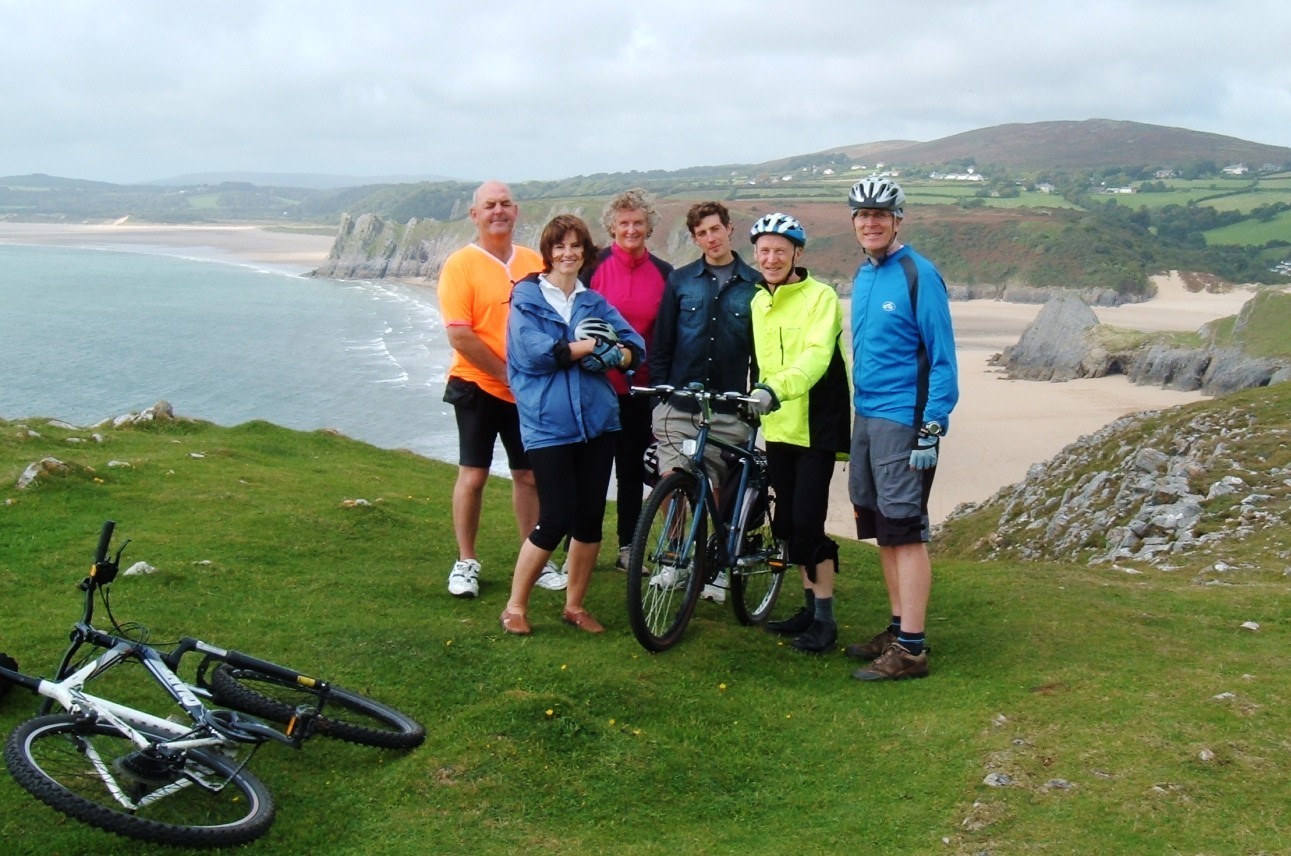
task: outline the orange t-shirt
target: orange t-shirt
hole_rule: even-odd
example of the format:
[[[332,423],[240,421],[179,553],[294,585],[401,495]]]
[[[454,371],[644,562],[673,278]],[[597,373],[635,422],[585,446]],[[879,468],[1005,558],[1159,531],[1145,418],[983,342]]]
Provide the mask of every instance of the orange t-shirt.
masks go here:
[[[444,327],[467,326],[502,360],[506,360],[506,337],[510,298],[513,285],[528,274],[541,271],[543,266],[540,254],[526,247],[513,245],[511,258],[506,264],[473,242],[450,255],[441,270],[437,288]],[[506,383],[474,365],[454,349],[448,376],[473,382],[490,394],[514,403],[514,397]]]

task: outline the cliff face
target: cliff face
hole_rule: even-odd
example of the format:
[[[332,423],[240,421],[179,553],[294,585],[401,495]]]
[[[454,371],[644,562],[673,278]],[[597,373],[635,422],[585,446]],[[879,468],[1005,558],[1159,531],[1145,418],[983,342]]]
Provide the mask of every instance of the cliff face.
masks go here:
[[[469,220],[435,224],[436,228],[429,228],[433,221],[412,220],[403,226],[370,213],[354,218],[347,214],[343,217],[333,246],[325,263],[313,273],[318,276],[342,279],[419,278],[436,278],[444,261],[451,252],[469,241],[474,233],[473,225]]]
[[[368,213],[355,218],[345,214],[330,253],[324,264],[314,271],[315,276],[342,279],[371,279],[388,278],[436,280],[444,262],[450,254],[473,240],[476,234],[473,222],[468,219],[444,221],[414,219],[402,224]],[[600,205],[546,205],[536,202],[524,202],[514,236],[516,243],[537,248],[542,226],[557,214],[571,213],[581,217],[588,223],[596,240],[601,243],[606,241],[600,222]],[[676,257],[694,256],[694,248],[683,223],[665,232],[666,218],[651,243],[655,251],[671,262]]]

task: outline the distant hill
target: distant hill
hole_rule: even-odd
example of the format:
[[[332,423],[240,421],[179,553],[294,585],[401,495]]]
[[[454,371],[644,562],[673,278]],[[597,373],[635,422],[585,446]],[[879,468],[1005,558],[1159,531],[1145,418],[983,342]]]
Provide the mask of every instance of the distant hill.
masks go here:
[[[434,174],[369,176],[353,176],[307,173],[272,173],[245,171],[223,171],[219,172],[193,173],[145,182],[146,184],[167,187],[185,187],[218,185],[233,182],[247,183],[259,186],[288,187],[327,190],[386,184],[408,184],[424,182],[455,181],[459,179]]]
[[[0,188],[15,190],[42,191],[111,191],[119,189],[120,185],[105,182],[52,176],[40,173],[20,176],[8,176],[0,177]]]
[[[1212,160],[1220,164],[1244,163],[1254,169],[1265,163],[1291,164],[1291,148],[1260,144],[1222,135],[1128,121],[1092,119],[1081,121],[1055,121],[1021,124],[1008,124],[970,131],[928,142],[893,141],[845,146],[824,151],[844,153],[854,160],[871,164],[877,161],[899,165],[942,164],[968,159],[1017,171],[1056,169],[1093,169],[1110,166],[1145,165],[1175,166],[1202,160]]]

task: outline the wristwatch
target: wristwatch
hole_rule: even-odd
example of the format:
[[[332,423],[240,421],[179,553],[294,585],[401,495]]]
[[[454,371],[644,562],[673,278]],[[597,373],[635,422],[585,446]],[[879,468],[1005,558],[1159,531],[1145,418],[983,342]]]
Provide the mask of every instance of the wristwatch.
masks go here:
[[[943,431],[942,425],[936,421],[928,421],[923,426],[920,433],[933,437],[937,437],[941,435]]]

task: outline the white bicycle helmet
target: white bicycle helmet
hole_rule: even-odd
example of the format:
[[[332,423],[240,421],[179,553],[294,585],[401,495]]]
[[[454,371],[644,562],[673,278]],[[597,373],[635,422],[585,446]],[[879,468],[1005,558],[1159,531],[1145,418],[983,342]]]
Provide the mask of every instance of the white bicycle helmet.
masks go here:
[[[898,218],[903,218],[903,207],[905,200],[905,194],[898,184],[886,177],[871,177],[860,180],[853,185],[849,193],[849,203],[853,212],[863,209],[889,210]]]
[[[805,232],[800,222],[793,216],[782,213],[774,213],[763,216],[750,228],[750,241],[756,244],[758,237],[770,234],[779,235],[789,240],[799,247],[804,247],[807,239]]]
[[[601,342],[618,342],[619,338],[613,327],[605,320],[593,317],[589,317],[579,321],[574,330],[574,340],[589,339],[595,339]]]

